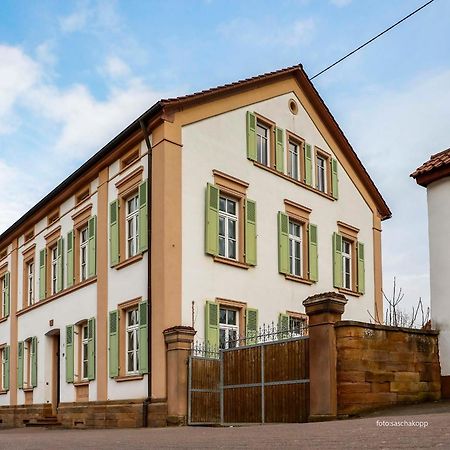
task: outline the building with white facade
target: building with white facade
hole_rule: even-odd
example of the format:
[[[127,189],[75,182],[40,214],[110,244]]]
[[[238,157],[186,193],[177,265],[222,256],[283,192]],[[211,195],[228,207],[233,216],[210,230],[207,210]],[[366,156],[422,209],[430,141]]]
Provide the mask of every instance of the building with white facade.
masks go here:
[[[212,346],[224,346],[227,340],[254,334],[262,323],[286,321],[294,328],[305,320],[302,300],[314,294],[336,290],[348,296],[345,318],[365,321],[382,316],[381,221],[390,217],[391,212],[332,115],[300,65],[179,98],[159,101],[129,126],[0,236],[0,288],[1,292],[0,345],[0,418],[5,425],[21,425],[44,415],[55,416],[67,426],[126,426],[157,425],[185,420],[185,364],[174,362],[168,337],[173,330],[196,330],[196,339]]]
[[[417,183],[427,189],[429,251],[430,265],[431,321],[432,327],[439,331],[439,353],[441,368],[442,397],[450,399],[450,316],[449,293],[450,253],[450,209],[449,205],[450,191],[450,148],[434,155],[411,175]]]

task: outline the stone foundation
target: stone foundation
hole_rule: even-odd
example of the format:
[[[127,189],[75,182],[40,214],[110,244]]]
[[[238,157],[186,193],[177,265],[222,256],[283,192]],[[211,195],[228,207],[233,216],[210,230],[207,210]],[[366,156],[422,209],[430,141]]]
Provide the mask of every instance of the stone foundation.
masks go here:
[[[365,411],[391,405],[437,400],[441,399],[441,388],[440,367],[438,355],[438,332],[429,330],[415,330],[349,321],[343,321],[335,323],[337,354],[337,394],[339,415],[353,415]]]
[[[28,423],[44,417],[48,417],[52,416],[52,408],[50,404],[39,404],[35,405],[0,406],[0,428],[14,428],[23,427]]]
[[[138,399],[127,400],[100,402],[89,402],[63,403],[58,406],[57,418],[64,428],[138,428],[144,426],[144,400]],[[37,405],[5,406],[0,407],[0,428],[24,427],[28,423],[44,417],[52,417],[52,408],[50,404]],[[158,401],[148,404],[147,427],[162,427],[168,425],[167,408],[167,401]]]

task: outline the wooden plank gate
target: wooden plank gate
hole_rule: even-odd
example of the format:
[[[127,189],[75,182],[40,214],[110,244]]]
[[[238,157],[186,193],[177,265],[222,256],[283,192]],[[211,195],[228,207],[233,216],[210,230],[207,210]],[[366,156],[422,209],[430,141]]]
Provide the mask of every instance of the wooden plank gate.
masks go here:
[[[188,424],[192,425],[199,424],[226,424],[307,422],[309,414],[309,340],[307,335],[278,341],[265,342],[221,350],[215,358],[205,358],[192,355],[189,360]]]

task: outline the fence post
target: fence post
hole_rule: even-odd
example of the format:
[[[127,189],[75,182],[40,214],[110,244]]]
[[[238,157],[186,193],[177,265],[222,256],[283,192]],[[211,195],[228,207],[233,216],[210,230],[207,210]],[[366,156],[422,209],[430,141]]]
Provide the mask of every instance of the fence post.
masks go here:
[[[340,320],[345,308],[347,300],[343,294],[332,292],[312,296],[303,301],[309,321],[309,362],[310,384],[310,421],[331,420],[337,417],[337,388],[336,371],[337,355],[334,323]]]
[[[167,362],[167,404],[168,412],[167,423],[173,425],[185,425],[187,420],[188,406],[188,360],[196,331],[191,327],[179,326],[167,329],[163,332],[166,344]]]

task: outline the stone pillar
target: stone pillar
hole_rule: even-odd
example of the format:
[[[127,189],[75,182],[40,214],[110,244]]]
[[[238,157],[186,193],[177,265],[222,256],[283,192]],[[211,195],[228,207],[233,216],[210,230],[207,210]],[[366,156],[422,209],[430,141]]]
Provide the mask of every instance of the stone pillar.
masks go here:
[[[166,345],[167,361],[167,407],[168,411],[167,422],[170,425],[183,425],[187,423],[188,400],[188,359],[196,331],[191,327],[178,326],[164,330],[164,336]]]
[[[303,301],[309,321],[309,349],[310,393],[310,421],[329,420],[335,419],[337,415],[337,388],[336,369],[337,359],[336,340],[334,324],[341,319],[347,300],[344,295],[332,292],[312,296]]]

